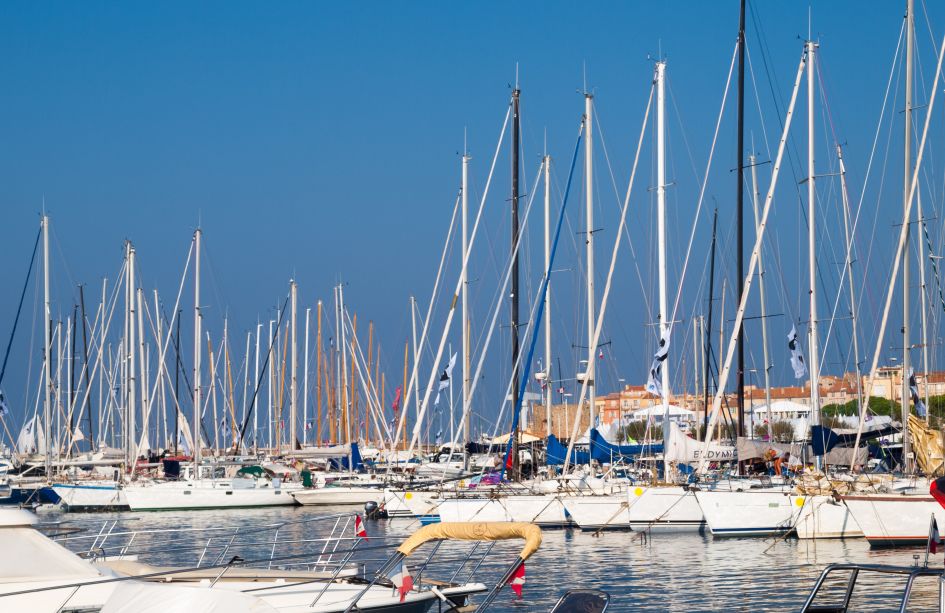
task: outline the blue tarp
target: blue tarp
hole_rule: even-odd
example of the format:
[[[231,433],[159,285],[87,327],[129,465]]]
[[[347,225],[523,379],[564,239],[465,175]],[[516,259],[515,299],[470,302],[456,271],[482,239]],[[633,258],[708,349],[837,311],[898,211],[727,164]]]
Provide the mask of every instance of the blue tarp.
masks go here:
[[[633,458],[645,454],[657,454],[662,453],[663,448],[663,444],[641,445],[615,445],[606,441],[595,428],[590,430],[590,447],[591,457],[601,463],[612,463],[617,460]]]
[[[351,443],[351,457],[353,468],[353,470],[362,470],[364,466],[360,452],[357,443]],[[330,459],[330,464],[333,469],[338,470],[348,470],[348,456],[342,456],[344,457]]]
[[[811,426],[811,445],[815,456],[822,456],[829,452],[838,445],[852,447],[855,443],[857,437],[855,433],[839,434],[828,428],[817,425]],[[863,432],[860,437],[861,442],[891,435],[899,431],[894,426],[890,425],[883,428]]]
[[[563,465],[567,452],[567,447],[562,444],[554,435],[549,435],[546,444],[546,465]],[[585,451],[579,451],[576,449],[571,452],[570,464],[590,464],[590,454]]]

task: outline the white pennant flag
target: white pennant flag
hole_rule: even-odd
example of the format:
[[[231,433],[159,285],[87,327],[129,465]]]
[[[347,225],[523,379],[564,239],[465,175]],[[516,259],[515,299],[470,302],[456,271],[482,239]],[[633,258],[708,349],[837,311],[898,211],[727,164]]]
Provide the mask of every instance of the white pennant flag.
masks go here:
[[[807,369],[802,352],[800,351],[796,327],[792,325],[792,329],[788,336],[788,344],[791,354],[790,362],[796,379],[802,379],[807,373]]]
[[[73,437],[73,441],[76,442],[82,441],[86,438],[78,426],[76,426]]]
[[[453,353],[448,364],[441,374],[439,380],[436,399],[435,398],[434,406],[438,405],[440,398],[440,392],[448,388],[452,376],[452,372],[456,362],[457,354]]]
[[[666,361],[669,352],[671,328],[668,326],[661,336],[658,349],[654,355],[654,359],[650,369],[646,386],[646,391],[652,394],[664,397],[665,392],[662,377],[662,365]]]

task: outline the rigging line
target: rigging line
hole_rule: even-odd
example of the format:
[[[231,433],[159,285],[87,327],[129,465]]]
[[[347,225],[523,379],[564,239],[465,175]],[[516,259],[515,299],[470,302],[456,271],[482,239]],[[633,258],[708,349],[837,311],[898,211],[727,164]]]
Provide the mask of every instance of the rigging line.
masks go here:
[[[38,248],[40,238],[42,234],[42,229],[40,229],[37,234],[32,253],[26,277],[19,301],[10,336],[6,348],[2,365],[0,368],[0,386],[4,377],[10,353],[15,336],[25,297],[31,276]]]
[[[680,302],[697,227],[705,196],[706,188],[710,172],[727,99],[731,83],[731,79],[738,53],[738,42],[736,41],[722,98],[705,172],[700,190],[699,196],[687,247],[686,254],[678,285],[671,316],[669,320],[669,330],[672,330]],[[739,164],[743,163],[739,159]]]

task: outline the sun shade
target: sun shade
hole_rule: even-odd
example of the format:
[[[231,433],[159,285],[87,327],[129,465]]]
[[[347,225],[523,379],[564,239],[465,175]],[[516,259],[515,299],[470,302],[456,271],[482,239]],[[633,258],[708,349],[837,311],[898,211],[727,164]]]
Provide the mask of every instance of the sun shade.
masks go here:
[[[423,527],[402,543],[398,550],[403,555],[408,556],[419,547],[428,541],[435,540],[493,541],[520,538],[527,540],[519,557],[524,560],[531,556],[539,547],[542,541],[542,531],[537,525],[521,522],[477,522],[473,523],[457,522],[443,522]]]

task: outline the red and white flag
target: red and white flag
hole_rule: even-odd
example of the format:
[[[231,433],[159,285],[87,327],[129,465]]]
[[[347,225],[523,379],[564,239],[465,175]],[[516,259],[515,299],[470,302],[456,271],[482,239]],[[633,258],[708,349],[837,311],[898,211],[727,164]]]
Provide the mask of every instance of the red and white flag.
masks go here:
[[[405,563],[402,563],[400,569],[396,570],[389,578],[400,595],[400,601],[403,602],[407,593],[409,593],[413,588],[413,580],[409,572]]]
[[[356,537],[361,538],[367,539],[368,537],[367,533],[364,526],[363,521],[360,515],[356,515],[354,525],[355,529]]]
[[[515,571],[509,581],[510,586],[518,599],[522,598],[523,587],[525,583],[525,564],[524,560]]]
[[[933,515],[932,524],[930,529],[929,546],[929,552],[932,554],[936,554],[941,540],[936,520]]]

